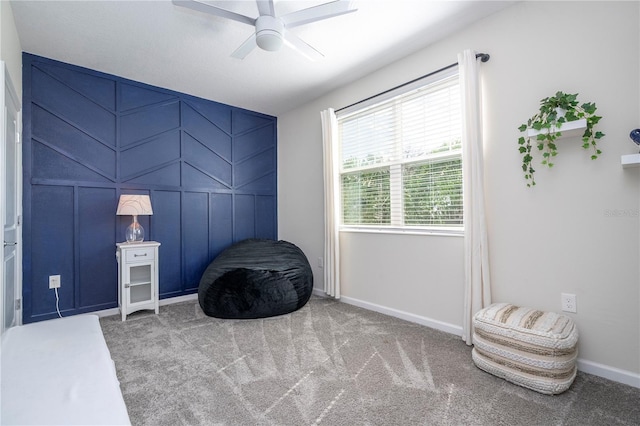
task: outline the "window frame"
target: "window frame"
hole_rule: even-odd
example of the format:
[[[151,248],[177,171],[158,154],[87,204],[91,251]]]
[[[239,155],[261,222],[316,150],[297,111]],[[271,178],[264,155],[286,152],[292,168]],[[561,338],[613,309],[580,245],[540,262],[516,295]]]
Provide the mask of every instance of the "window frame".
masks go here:
[[[373,166],[363,166],[351,168],[345,171],[342,162],[342,140],[339,141],[339,158],[340,163],[336,165],[338,169],[338,191],[340,191],[340,199],[342,204],[342,176],[346,174],[366,170],[373,170],[377,168],[388,168],[390,175],[390,197],[395,199],[399,209],[390,208],[391,221],[390,225],[375,224],[371,225],[363,224],[344,224],[344,216],[343,205],[339,207],[339,232],[417,235],[455,236],[460,237],[464,235],[465,225],[455,226],[409,225],[404,225],[404,187],[402,179],[402,168],[409,164],[417,164],[436,161],[445,161],[449,159],[461,159],[461,174],[463,170],[463,160],[462,143],[459,150],[435,153],[427,157],[416,158],[401,158],[397,161],[377,163]],[[446,79],[459,75],[458,65],[448,69],[398,88],[340,110],[336,114],[338,122],[358,113],[425,87]],[[464,196],[461,203],[464,211]],[[464,195],[464,184],[461,191]]]

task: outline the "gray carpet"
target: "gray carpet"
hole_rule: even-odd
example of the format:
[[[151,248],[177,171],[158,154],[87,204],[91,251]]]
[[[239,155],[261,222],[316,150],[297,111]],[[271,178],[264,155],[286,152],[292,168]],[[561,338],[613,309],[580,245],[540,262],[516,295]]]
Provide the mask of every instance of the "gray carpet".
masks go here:
[[[118,316],[102,318],[101,324],[116,367],[132,425],[529,425],[640,425],[640,390],[580,372],[571,388],[561,395],[547,396],[516,386],[483,372],[473,365],[469,348],[459,337],[338,302],[313,296],[304,308],[291,314],[262,320],[221,320],[205,316],[195,301],[161,307],[159,316],[149,312],[134,313],[123,323]]]

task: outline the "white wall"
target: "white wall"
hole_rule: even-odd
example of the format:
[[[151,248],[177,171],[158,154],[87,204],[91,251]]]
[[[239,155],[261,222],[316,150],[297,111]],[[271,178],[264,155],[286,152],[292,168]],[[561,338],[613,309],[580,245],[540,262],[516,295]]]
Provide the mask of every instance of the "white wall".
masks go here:
[[[323,251],[322,145],[319,111],[328,107],[339,108],[456,61],[456,54],[466,48],[491,54],[491,60],[483,65],[485,97],[485,177],[492,279],[493,301],[507,301],[540,309],[560,311],[560,292],[576,293],[578,314],[570,314],[579,327],[581,367],[592,372],[621,370],[624,377],[640,380],[640,168],[622,170],[619,156],[638,152],[628,135],[631,130],[640,126],[640,4],[636,2],[526,2],[518,3],[465,29],[461,32],[302,107],[279,116],[279,237],[296,243],[304,250],[314,267],[316,288],[322,288],[322,271],[316,264]],[[463,240],[458,237],[383,235],[342,233],[343,296],[456,326],[462,326]],[[538,168],[536,188],[526,188],[521,169],[521,157],[517,150],[518,126],[534,113],[541,99],[559,90],[579,94],[579,101],[595,101],[603,118],[598,128],[606,134],[601,143],[603,155],[592,162],[578,139],[562,140],[554,170]]]
[[[4,61],[9,72],[11,78],[21,103],[22,101],[22,51],[18,35],[10,2],[4,0],[0,2],[0,60]]]

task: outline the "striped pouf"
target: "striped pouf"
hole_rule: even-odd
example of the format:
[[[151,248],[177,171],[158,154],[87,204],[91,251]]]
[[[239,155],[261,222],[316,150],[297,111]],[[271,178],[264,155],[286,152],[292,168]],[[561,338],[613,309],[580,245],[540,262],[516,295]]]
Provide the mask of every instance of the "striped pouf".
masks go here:
[[[474,326],[472,358],[476,366],[487,372],[521,386],[546,394],[558,394],[568,389],[575,378],[577,370],[576,363],[577,353],[578,331],[572,320],[566,316],[505,303],[496,303],[478,312],[474,317]]]

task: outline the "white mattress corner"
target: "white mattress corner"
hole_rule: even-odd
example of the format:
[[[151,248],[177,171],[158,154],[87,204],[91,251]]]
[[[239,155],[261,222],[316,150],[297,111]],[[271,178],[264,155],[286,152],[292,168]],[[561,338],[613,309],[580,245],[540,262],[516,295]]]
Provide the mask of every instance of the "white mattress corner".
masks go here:
[[[6,331],[2,338],[1,424],[47,425],[52,424],[131,425],[113,363],[100,326],[98,316],[90,314],[54,319],[12,328]]]

